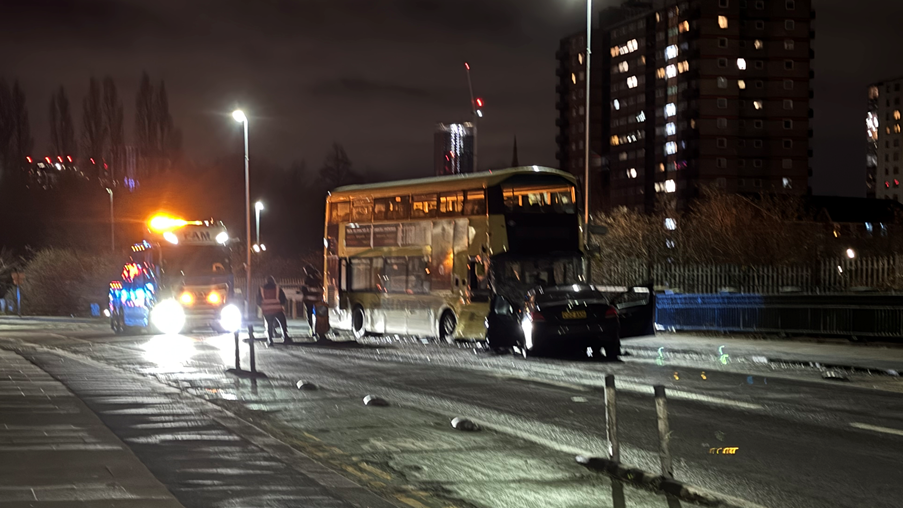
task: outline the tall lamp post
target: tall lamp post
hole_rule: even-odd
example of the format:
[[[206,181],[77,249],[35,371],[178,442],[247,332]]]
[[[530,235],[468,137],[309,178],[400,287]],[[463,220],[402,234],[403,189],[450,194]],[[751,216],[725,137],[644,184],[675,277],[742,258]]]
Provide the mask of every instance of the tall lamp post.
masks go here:
[[[111,251],[115,252],[115,232],[114,211],[113,192],[112,188],[108,187],[105,189],[108,193],[110,198],[110,210],[111,232]]]
[[[260,215],[262,210],[264,210],[264,204],[260,201],[255,202],[256,220],[256,244],[260,246]]]
[[[592,9],[592,0],[586,0],[586,37],[585,66],[585,155],[584,196],[585,200],[584,235],[584,244],[589,245],[590,205],[590,186],[589,182],[590,176],[590,73],[591,51]]]
[[[244,136],[244,150],[245,154],[244,159],[245,193],[246,223],[246,276],[244,312],[246,323],[250,323],[250,317],[249,304],[251,296],[251,232],[250,194],[249,169],[249,148],[248,137],[249,124],[248,119],[242,110],[235,110],[232,114],[233,118],[238,122],[243,124]]]

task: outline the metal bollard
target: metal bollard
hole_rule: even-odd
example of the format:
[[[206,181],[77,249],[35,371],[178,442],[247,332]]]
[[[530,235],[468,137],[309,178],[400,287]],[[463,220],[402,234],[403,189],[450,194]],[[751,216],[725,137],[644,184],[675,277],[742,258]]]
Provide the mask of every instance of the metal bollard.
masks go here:
[[[239,331],[234,332],[235,352],[235,371],[241,371],[240,354],[240,342]]]
[[[669,444],[670,440],[670,433],[666,398],[665,387],[657,384],[654,388],[654,392],[658,424],[658,429],[660,441],[660,449],[661,475],[667,478],[673,478],[672,462]]]
[[[248,326],[249,340],[250,352],[249,356],[250,368],[250,372],[255,375],[257,371],[256,368],[255,347],[254,343],[255,341],[253,333],[253,325],[249,324]]]
[[[610,460],[616,462],[620,462],[619,443],[617,433],[616,398],[615,375],[606,375],[605,380],[605,396],[606,418],[606,430],[609,443]]]

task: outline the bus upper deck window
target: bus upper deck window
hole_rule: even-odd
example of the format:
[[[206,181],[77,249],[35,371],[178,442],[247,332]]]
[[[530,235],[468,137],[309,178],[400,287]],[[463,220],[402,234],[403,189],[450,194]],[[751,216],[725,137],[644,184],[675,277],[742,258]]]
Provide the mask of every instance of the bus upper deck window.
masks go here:
[[[570,186],[556,186],[528,186],[503,188],[503,193],[505,206],[508,211],[524,212],[563,213],[576,213],[574,201],[574,189]]]
[[[397,220],[409,219],[411,212],[410,196],[398,196],[389,199],[388,219]]]
[[[330,207],[330,222],[335,223],[346,222],[350,220],[351,214],[351,204],[348,202],[333,202]]]
[[[388,197],[374,200],[373,216],[373,220],[388,220],[389,201]]]
[[[437,210],[437,194],[429,194],[427,195],[417,195],[413,196],[412,210],[411,214],[412,218],[435,217]]]
[[[368,198],[366,199],[355,199],[352,204],[352,208],[351,219],[355,222],[370,222],[373,217],[373,210],[374,206],[372,201]]]
[[[439,196],[439,213],[444,216],[453,215],[461,215],[464,207],[464,192],[454,192],[452,193],[444,193]]]
[[[464,215],[485,215],[486,211],[486,206],[485,191],[481,189],[482,190],[468,191],[466,193],[466,199],[464,205]]]

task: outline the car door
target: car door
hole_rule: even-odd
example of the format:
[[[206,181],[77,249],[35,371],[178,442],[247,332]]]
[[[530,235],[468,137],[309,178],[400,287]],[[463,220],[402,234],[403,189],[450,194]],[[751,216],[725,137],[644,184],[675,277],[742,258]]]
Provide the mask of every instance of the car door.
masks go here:
[[[631,287],[625,292],[619,294],[612,299],[612,303],[618,311],[620,327],[620,337],[634,337],[648,335],[654,335],[655,297],[652,287]]]
[[[488,344],[491,349],[510,348],[522,342],[522,331],[519,314],[514,306],[510,301],[501,295],[493,294],[490,301],[490,311],[487,317],[487,336]]]

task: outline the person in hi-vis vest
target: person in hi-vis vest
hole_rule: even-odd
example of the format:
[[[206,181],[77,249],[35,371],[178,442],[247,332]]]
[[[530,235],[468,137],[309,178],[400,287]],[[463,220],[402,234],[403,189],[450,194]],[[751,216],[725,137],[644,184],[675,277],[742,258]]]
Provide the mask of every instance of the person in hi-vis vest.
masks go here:
[[[258,305],[261,309],[263,315],[267,325],[268,343],[272,345],[275,326],[275,321],[278,321],[282,328],[285,343],[293,342],[288,333],[284,306],[287,300],[283,290],[279,286],[276,282],[274,276],[268,276],[265,285],[261,287],[258,296]]]

